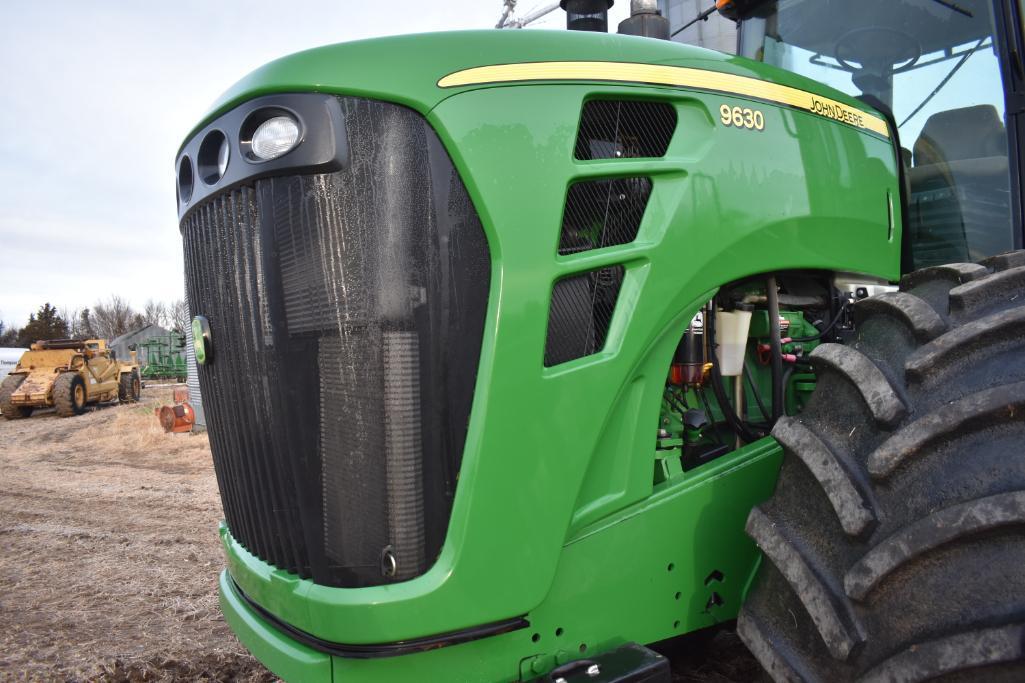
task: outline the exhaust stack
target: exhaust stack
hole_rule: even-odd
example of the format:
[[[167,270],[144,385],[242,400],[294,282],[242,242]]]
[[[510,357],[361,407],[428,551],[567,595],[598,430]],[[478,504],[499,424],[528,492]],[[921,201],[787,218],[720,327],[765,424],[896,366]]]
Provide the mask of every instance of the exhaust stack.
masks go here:
[[[670,40],[670,27],[669,20],[662,16],[658,8],[657,0],[631,0],[631,16],[620,23],[618,29],[619,34],[631,35],[666,40]]]

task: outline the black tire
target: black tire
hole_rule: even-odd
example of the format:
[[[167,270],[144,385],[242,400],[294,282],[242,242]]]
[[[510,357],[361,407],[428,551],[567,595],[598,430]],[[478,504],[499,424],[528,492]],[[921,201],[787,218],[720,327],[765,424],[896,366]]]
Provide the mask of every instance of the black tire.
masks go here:
[[[139,400],[141,393],[141,381],[138,373],[135,369],[130,372],[122,373],[119,379],[118,397],[121,403],[136,402]]]
[[[823,344],[811,354],[819,382],[806,410],[797,418],[783,418],[772,431],[785,452],[775,495],[750,513],[746,530],[766,555],[738,620],[738,634],[766,670],[778,681],[925,680],[1025,680],[1025,254],[1022,250],[974,264],[957,264],[920,270],[903,278],[900,291],[867,299],[855,306],[856,333],[847,345]]]
[[[52,392],[56,413],[60,416],[67,417],[79,415],[85,412],[86,404],[86,393],[84,381],[79,374],[71,372],[65,372],[58,376],[53,385]]]
[[[10,420],[23,419],[29,417],[32,412],[32,408],[12,405],[10,400],[13,393],[24,380],[26,375],[8,375],[0,385],[0,411],[6,419]]]

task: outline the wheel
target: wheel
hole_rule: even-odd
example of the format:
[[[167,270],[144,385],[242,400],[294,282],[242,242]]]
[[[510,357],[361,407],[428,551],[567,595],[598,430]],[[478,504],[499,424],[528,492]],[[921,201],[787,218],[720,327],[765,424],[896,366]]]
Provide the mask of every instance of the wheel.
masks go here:
[[[32,408],[12,405],[10,401],[12,394],[25,379],[26,375],[8,375],[0,385],[0,411],[6,419],[10,420],[21,419],[29,417],[32,412]]]
[[[746,529],[765,555],[738,620],[738,634],[775,680],[840,681],[863,680],[1025,680],[1025,434],[1025,250],[997,256],[977,264],[958,264],[922,269],[903,278],[900,291],[866,299],[855,306],[856,332],[847,345],[823,344],[810,355],[817,372],[817,388],[802,415],[781,419],[772,431],[785,453],[774,497],[751,510]]]
[[[65,417],[69,416],[80,415],[85,412],[86,402],[86,393],[84,381],[78,373],[66,372],[58,376],[54,383],[52,390],[54,403],[57,415]]]
[[[119,379],[118,396],[120,403],[134,402],[138,401],[141,394],[141,381],[137,369],[130,372],[122,373]]]

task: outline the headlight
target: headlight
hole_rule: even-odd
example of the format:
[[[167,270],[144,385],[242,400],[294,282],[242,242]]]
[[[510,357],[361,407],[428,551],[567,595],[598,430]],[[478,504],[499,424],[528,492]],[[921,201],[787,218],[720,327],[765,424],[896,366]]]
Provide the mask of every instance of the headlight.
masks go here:
[[[300,132],[298,122],[291,117],[282,115],[273,117],[260,124],[253,134],[250,148],[253,155],[256,159],[263,161],[271,160],[280,157],[295,147],[299,140]]]

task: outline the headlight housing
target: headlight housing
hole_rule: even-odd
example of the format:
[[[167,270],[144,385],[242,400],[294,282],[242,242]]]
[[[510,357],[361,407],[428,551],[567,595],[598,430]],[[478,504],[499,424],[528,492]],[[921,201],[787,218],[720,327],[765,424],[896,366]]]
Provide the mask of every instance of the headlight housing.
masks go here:
[[[215,118],[192,135],[179,151],[177,161],[179,218],[211,196],[242,184],[252,184],[256,179],[295,173],[331,173],[346,165],[349,156],[347,127],[337,96],[319,93],[291,93],[263,96],[249,100]]]

